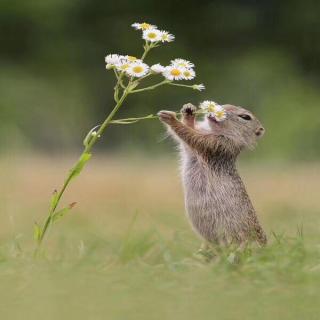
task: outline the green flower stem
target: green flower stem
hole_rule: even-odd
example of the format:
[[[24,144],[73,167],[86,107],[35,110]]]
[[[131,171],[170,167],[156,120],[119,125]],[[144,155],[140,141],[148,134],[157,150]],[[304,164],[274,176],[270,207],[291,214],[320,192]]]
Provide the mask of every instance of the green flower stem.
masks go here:
[[[159,116],[151,114],[143,117],[129,118],[112,120],[110,123],[113,124],[132,124],[142,120],[148,120],[159,119]],[[195,112],[193,113],[197,115],[202,115],[206,113],[206,112],[202,110],[199,110]],[[177,116],[178,115],[182,115],[182,113],[180,112],[175,112]]]
[[[139,89],[133,90],[132,89],[131,93],[136,93],[149,90],[152,90],[162,85],[168,84],[171,82],[167,80],[165,80],[152,86],[147,87]]]
[[[153,47],[153,45],[148,43],[146,40],[144,47],[144,51],[143,54],[140,59],[143,60],[144,60],[149,52]]]
[[[92,138],[85,149],[83,151],[89,153],[96,142],[102,135],[107,126],[109,125],[112,119],[118,110],[121,106],[128,95],[129,94],[131,93],[127,88],[123,93],[121,97],[114,108],[105,120],[96,133]]]
[[[52,218],[56,210],[65,191],[69,185],[74,175],[75,170],[81,166],[81,170],[84,168],[81,165],[82,160],[85,155],[90,155],[91,149],[95,145],[96,141],[100,138],[116,113],[123,103],[126,98],[130,92],[128,88],[130,84],[128,84],[128,87],[124,90],[122,95],[113,109],[103,123],[99,128],[95,135],[92,135],[88,143],[85,147],[83,151],[78,160],[74,166],[70,171],[61,189],[57,193],[53,204],[50,209],[48,217],[46,219],[39,238],[38,241],[38,246],[36,252],[38,251],[47,233],[49,227],[52,221]]]
[[[70,171],[64,182],[64,183],[60,190],[55,192],[52,198],[49,213],[42,228],[36,223],[37,245],[35,251],[35,255],[37,255],[52,222],[61,211],[56,211],[60,203],[60,201],[63,195],[73,178],[80,174],[84,167],[87,161],[89,161],[91,156],[91,151],[96,142],[102,135],[109,124],[114,123],[124,124],[124,122],[131,123],[135,122],[137,120],[133,119],[112,122],[112,119],[127,97],[131,93],[153,89],[165,83],[161,83],[151,87],[137,90],[132,90],[140,83],[130,79],[126,87],[123,83],[122,80],[124,73],[118,73],[114,68],[114,72],[117,82],[114,88],[114,98],[116,105],[97,131],[91,129],[84,140],[84,149],[78,160]],[[157,45],[146,43],[145,42],[144,51],[141,60],[145,59],[149,51]],[[68,207],[61,210],[70,210],[73,206],[73,204]],[[122,88],[123,92],[119,99],[119,94]]]
[[[139,78],[139,82],[142,82],[140,81],[150,76],[155,75],[154,73],[150,72],[144,76]]]
[[[189,85],[174,83],[175,82],[170,82],[167,84],[174,86],[184,87],[191,88],[193,89],[193,85]]]
[[[114,69],[115,74],[117,79],[117,81],[116,85],[114,89],[114,99],[116,103],[119,101],[119,91],[120,87],[124,89],[122,90],[126,90],[127,87],[124,86],[122,81],[123,75],[123,73],[122,72],[119,76],[116,70]]]
[[[114,72],[117,80],[114,90],[114,99],[116,104],[110,113],[101,125],[95,127],[89,131],[84,140],[84,148],[78,160],[69,172],[60,190],[54,192],[51,201],[49,212],[42,228],[36,222],[35,227],[34,235],[37,242],[37,246],[34,253],[37,255],[52,223],[64,216],[69,210],[71,210],[75,203],[73,203],[66,207],[61,209],[58,209],[61,200],[66,190],[74,178],[79,175],[91,157],[91,151],[97,141],[103,134],[108,125],[113,124],[129,124],[137,122],[141,120],[156,119],[159,117],[153,114],[138,118],[132,118],[112,120],[115,115],[129,94],[152,90],[160,86],[167,84],[186,87],[191,87],[193,86],[174,84],[167,79],[154,85],[139,89],[134,89],[139,85],[142,78],[137,80],[129,79],[128,83],[124,85],[123,80],[124,72],[118,72],[114,68]],[[143,54],[140,60],[144,60],[151,49],[157,47],[157,43],[150,43],[146,41]],[[150,75],[146,75],[144,78]]]

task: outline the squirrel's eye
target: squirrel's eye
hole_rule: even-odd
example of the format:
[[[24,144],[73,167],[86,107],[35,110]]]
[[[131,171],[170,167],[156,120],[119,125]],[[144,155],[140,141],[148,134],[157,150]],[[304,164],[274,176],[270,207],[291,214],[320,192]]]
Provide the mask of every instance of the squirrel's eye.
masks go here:
[[[252,119],[250,115],[246,114],[241,114],[238,116],[245,120],[251,120]]]

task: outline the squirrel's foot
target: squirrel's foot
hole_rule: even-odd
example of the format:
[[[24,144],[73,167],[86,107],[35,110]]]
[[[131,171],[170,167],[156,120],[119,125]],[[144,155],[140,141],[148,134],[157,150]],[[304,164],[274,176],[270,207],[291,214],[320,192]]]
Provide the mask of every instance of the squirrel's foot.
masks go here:
[[[169,125],[177,121],[176,114],[176,113],[171,111],[167,111],[163,110],[163,111],[158,112],[158,114],[160,121]]]
[[[182,122],[187,125],[193,128],[194,128],[195,120],[195,113],[197,109],[198,108],[190,103],[187,104],[183,105],[183,106],[180,112],[182,113]]]
[[[204,262],[211,262],[216,258],[218,257],[218,252],[216,251],[214,246],[207,242],[204,242],[199,249],[194,255],[195,258]]]
[[[180,112],[184,115],[182,116],[194,116],[195,111],[196,113],[197,107],[191,104],[192,103],[188,103],[184,105],[183,106]]]

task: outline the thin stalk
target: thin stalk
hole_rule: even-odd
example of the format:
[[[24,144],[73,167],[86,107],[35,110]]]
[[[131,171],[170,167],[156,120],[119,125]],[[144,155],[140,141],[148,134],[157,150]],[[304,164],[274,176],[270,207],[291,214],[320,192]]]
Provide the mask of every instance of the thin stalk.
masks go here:
[[[193,88],[193,85],[180,84],[172,82],[168,83],[169,85],[182,87]]]
[[[91,154],[91,150],[99,138],[101,137],[108,125],[112,123],[112,119],[119,109],[128,95],[133,92],[132,88],[133,82],[131,79],[125,87],[122,81],[123,73],[118,74],[118,72],[114,69],[115,77],[116,75],[117,82],[114,89],[114,98],[116,105],[102,124],[97,131],[94,135],[90,131],[87,135],[85,139],[85,146],[78,160],[70,171],[64,182],[64,183],[60,190],[54,196],[54,200],[52,204],[48,215],[44,223],[43,228],[40,228],[40,234],[37,238],[37,246],[34,253],[36,257],[47,233],[57,208],[64,193],[75,175],[80,173],[83,168],[85,164],[90,158]],[[144,60],[148,53],[155,45],[146,42],[143,53],[141,59]],[[123,90],[121,97],[119,99],[119,93],[121,87]],[[145,89],[150,91],[151,89]],[[138,90],[143,92],[144,90]],[[85,158],[86,155],[89,158]]]
[[[145,59],[148,53],[152,48],[152,45],[148,45],[150,44],[146,41],[144,48],[144,50],[143,54],[140,59],[143,60]]]
[[[133,90],[132,89],[131,93],[136,93],[149,90],[152,90],[160,86],[165,84],[169,84],[170,82],[167,80],[165,80],[157,84],[147,87],[139,89]]]
[[[78,167],[82,158],[84,154],[89,154],[92,148],[95,144],[98,138],[100,138],[116,113],[123,103],[129,93],[128,88],[125,89],[121,97],[118,101],[113,109],[98,130],[96,135],[92,136],[91,140],[89,142],[85,147],[77,162],[75,164],[73,168],[69,173],[62,187],[58,193],[56,197],[56,201],[55,202],[50,210],[49,214],[45,221],[44,225],[42,229],[41,234],[38,240],[38,246],[36,252],[38,251],[47,233],[49,227],[51,223],[53,215],[55,212],[65,191],[69,185],[73,177],[73,169]]]
[[[127,96],[130,92],[126,89],[123,93],[120,99],[117,103],[113,110],[111,112],[99,128],[96,135],[94,135],[88,144],[88,146],[83,151],[89,153],[91,150],[94,144],[96,143],[97,139],[101,137],[103,133],[106,128],[110,123],[113,117],[116,113],[123,103]]]
[[[159,116],[157,115],[152,114],[142,117],[128,118],[112,120],[110,123],[113,124],[130,124],[135,123],[142,120],[148,120],[159,119]],[[202,115],[207,113],[201,110],[199,110],[193,113],[196,115]],[[178,116],[180,116],[183,114],[180,112],[176,112],[174,113]]]
[[[69,172],[60,190],[55,192],[52,199],[50,209],[47,218],[46,218],[42,228],[36,223],[35,236],[37,242],[37,246],[35,250],[35,254],[36,256],[48,232],[50,225],[66,212],[72,208],[74,204],[70,204],[69,207],[58,210],[57,209],[64,194],[73,179],[80,174],[84,167],[91,157],[91,151],[97,141],[103,134],[108,125],[113,124],[130,124],[142,120],[159,118],[157,115],[150,115],[138,118],[132,118],[112,120],[115,115],[129,94],[150,90],[152,90],[164,84],[171,84],[171,81],[166,80],[148,87],[134,90],[141,80],[135,81],[133,79],[129,79],[128,83],[124,85],[123,80],[124,72],[119,73],[114,68],[114,72],[117,79],[117,82],[114,88],[114,99],[116,104],[110,113],[101,125],[97,126],[89,131],[84,140],[84,148],[78,160]],[[151,49],[157,47],[157,43],[150,43],[146,41],[141,59],[144,60]],[[190,87],[192,86],[172,84],[173,85]]]

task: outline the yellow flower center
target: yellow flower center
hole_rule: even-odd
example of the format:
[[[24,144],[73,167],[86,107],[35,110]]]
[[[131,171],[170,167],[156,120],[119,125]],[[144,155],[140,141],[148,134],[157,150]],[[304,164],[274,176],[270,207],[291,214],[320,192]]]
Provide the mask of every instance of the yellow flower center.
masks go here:
[[[150,24],[146,23],[142,23],[140,26],[142,30],[146,30],[150,28],[152,26]]]
[[[185,77],[187,77],[191,76],[191,73],[187,70],[185,71],[183,72],[185,73],[183,73]]]
[[[137,58],[133,56],[129,56],[127,57],[128,61],[133,62],[137,60]]]
[[[172,69],[170,72],[171,75],[173,76],[177,76],[181,75],[181,71],[178,69]]]
[[[134,68],[132,69],[134,73],[139,73],[143,72],[144,68],[140,66],[134,66],[136,67],[132,67]]]
[[[213,104],[209,104],[208,107],[208,111],[210,112],[214,112],[216,108],[217,107]]]
[[[217,111],[215,114],[216,117],[219,118],[223,118],[224,114],[224,112],[222,111]]]
[[[126,70],[129,66],[129,64],[124,64],[123,65],[122,64],[120,68],[122,69],[120,70]]]
[[[157,33],[151,32],[148,34],[148,38],[153,39],[155,39],[157,35],[155,34]]]

